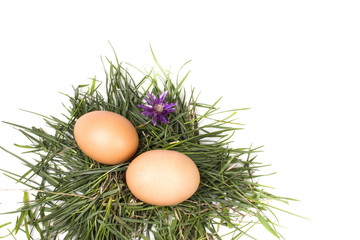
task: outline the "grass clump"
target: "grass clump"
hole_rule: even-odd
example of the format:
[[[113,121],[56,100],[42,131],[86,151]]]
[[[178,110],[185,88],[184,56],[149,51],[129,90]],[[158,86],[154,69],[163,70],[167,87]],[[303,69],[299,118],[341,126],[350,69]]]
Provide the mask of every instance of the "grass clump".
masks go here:
[[[39,127],[27,127],[19,124],[9,123],[23,133],[29,140],[29,145],[19,147],[26,148],[28,153],[35,153],[38,159],[30,161],[1,147],[28,167],[28,171],[21,175],[3,170],[6,175],[27,186],[32,191],[24,192],[24,206],[14,212],[20,213],[12,234],[16,234],[19,230],[24,231],[30,240],[32,231],[37,231],[41,239],[58,239],[61,234],[66,239],[125,239],[165,239],[224,239],[218,232],[218,226],[224,226],[231,229],[229,236],[233,239],[238,239],[245,235],[250,236],[248,230],[255,224],[260,223],[274,235],[280,237],[273,222],[265,214],[272,211],[266,201],[273,200],[286,202],[288,199],[275,196],[265,191],[263,186],[257,183],[260,176],[258,170],[265,165],[255,161],[258,148],[247,147],[233,148],[229,146],[233,133],[241,129],[241,125],[235,122],[234,113],[242,109],[227,111],[228,116],[216,120],[217,114],[225,114],[217,107],[218,101],[212,104],[198,102],[194,89],[186,93],[183,83],[188,75],[181,79],[172,79],[171,73],[158,66],[160,71],[143,72],[143,78],[136,81],[117,59],[115,63],[106,58],[108,66],[105,85],[94,78],[90,84],[76,87],[72,95],[66,95],[69,101],[66,114],[61,117],[41,115],[50,131],[46,131]],[[137,200],[128,189],[125,179],[125,173],[130,161],[112,166],[103,165],[92,160],[79,149],[73,137],[73,127],[77,119],[84,114],[96,110],[106,110],[120,114],[128,119],[136,127],[139,137],[139,148],[133,158],[146,151],[156,149],[169,149],[178,151],[188,155],[196,164],[201,174],[201,182],[198,190],[191,198],[175,206],[153,206]],[[142,103],[148,91],[157,96],[168,90],[166,101],[176,103],[176,111],[168,116],[169,123],[154,126],[151,121],[140,113],[142,109],[137,106]],[[253,221],[245,221],[243,216],[254,216]]]

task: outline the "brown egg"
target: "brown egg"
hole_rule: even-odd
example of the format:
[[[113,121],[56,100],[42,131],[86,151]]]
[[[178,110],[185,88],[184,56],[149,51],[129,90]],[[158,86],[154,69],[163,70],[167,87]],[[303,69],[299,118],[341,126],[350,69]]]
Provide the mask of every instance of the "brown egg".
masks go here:
[[[80,117],[75,124],[74,131],[75,140],[82,151],[91,158],[101,163],[111,165],[124,162],[130,159],[137,150],[139,142],[138,136],[135,128],[129,120],[122,116],[113,112],[105,111],[94,111],[87,113]]]
[[[196,191],[200,182],[200,177],[198,169],[194,162],[186,155],[176,151],[166,150],[153,150],[141,154],[132,161],[129,166],[126,173],[126,181],[129,188],[133,195],[140,200],[149,204],[163,206],[175,205],[184,201],[193,195]]]

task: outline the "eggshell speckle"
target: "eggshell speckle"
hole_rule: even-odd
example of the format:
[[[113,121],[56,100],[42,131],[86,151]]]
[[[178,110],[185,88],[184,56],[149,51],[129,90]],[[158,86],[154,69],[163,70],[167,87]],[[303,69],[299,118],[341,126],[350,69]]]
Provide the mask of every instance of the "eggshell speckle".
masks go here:
[[[193,195],[196,191],[200,182],[200,175],[197,167],[193,161],[186,155],[176,151],[166,150],[153,150],[141,154],[132,161],[129,166],[126,173],[126,181],[129,188],[133,195],[140,200],[149,204],[163,206],[175,205],[184,201]]]
[[[101,163],[111,165],[124,162],[130,159],[135,153],[138,147],[139,141],[137,133],[135,128],[129,120],[122,116],[113,112],[105,111],[92,111],[81,116],[76,122],[74,128],[74,134],[75,140],[82,151],[91,158]]]

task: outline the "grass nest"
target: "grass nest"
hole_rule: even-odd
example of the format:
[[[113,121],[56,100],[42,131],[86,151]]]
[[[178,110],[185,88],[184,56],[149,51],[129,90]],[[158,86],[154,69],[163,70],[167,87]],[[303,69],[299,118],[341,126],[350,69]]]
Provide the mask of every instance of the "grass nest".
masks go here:
[[[260,175],[258,170],[266,165],[255,161],[258,148],[247,147],[239,148],[230,148],[231,136],[242,127],[234,119],[235,112],[242,109],[222,111],[217,106],[218,100],[211,104],[198,102],[194,89],[187,93],[183,85],[188,74],[180,78],[163,69],[154,56],[158,71],[140,72],[144,76],[136,82],[116,56],[115,64],[106,57],[105,84],[95,79],[89,84],[75,87],[73,95],[66,95],[70,104],[65,107],[67,112],[60,117],[39,115],[44,120],[47,130],[41,127],[29,127],[13,123],[8,123],[17,129],[29,139],[29,145],[17,145],[26,149],[26,153],[36,154],[36,159],[28,160],[22,155],[18,155],[0,147],[21,161],[29,170],[25,173],[19,174],[1,170],[8,176],[28,187],[30,191],[24,191],[23,207],[14,211],[19,214],[14,228],[9,234],[15,236],[18,231],[23,231],[29,239],[34,239],[34,233],[42,239],[117,239],[153,239],[157,240],[172,239],[238,239],[245,235],[252,237],[248,230],[259,222],[275,236],[281,236],[275,228],[277,224],[265,214],[273,215],[269,200],[288,202],[288,198],[279,197],[267,192],[265,186],[258,184]],[[139,147],[132,159],[146,151],[156,149],[171,149],[185,154],[193,160],[199,169],[201,181],[198,189],[192,197],[182,203],[171,206],[153,206],[140,201],[134,197],[127,187],[125,174],[130,161],[115,165],[103,165],[86,156],[79,148],[74,139],[73,130],[74,124],[79,117],[94,110],[106,110],[120,114],[128,119],[136,128],[139,138]],[[142,114],[138,104],[142,104],[148,91],[157,96],[168,90],[166,101],[176,103],[176,111],[168,116],[169,123],[153,125],[150,119]],[[218,232],[220,225],[230,229],[225,237]],[[253,216],[250,221],[243,220],[245,216]],[[216,117],[225,114],[223,118]]]

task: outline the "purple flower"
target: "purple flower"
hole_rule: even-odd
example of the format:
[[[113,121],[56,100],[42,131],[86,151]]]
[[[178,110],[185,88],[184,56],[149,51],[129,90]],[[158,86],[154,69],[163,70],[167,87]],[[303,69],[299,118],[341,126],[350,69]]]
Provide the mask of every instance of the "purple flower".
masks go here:
[[[140,107],[145,109],[140,113],[146,116],[152,116],[153,125],[156,126],[157,121],[159,120],[161,124],[165,123],[169,123],[166,117],[164,117],[170,113],[175,111],[175,108],[172,108],[177,104],[175,103],[167,103],[169,102],[164,103],[164,100],[166,96],[168,91],[164,91],[161,95],[159,99],[156,98],[154,94],[150,94],[150,92],[147,93],[149,97],[149,99],[145,98],[144,99],[150,106],[150,107],[142,105],[137,105]]]

